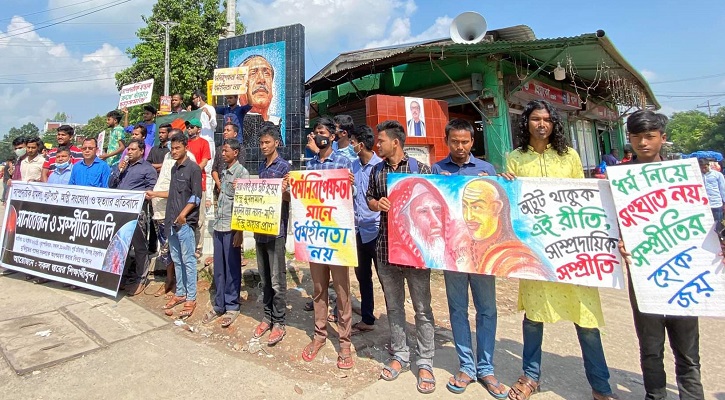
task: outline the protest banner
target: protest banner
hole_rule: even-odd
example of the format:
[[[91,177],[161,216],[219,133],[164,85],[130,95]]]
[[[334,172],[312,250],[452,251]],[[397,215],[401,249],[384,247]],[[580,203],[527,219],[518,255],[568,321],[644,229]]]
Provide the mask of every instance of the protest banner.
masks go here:
[[[644,313],[689,316],[725,316],[725,276],[722,272],[721,248],[700,170],[696,159],[679,160],[607,167],[607,171],[626,249],[631,255],[632,264],[629,268],[639,310]]]
[[[247,77],[248,67],[244,66],[245,67],[221,68],[215,69],[213,78],[212,95],[216,96],[221,95],[238,95],[247,91]]]
[[[292,226],[295,243],[295,256],[297,260],[343,266],[357,266],[357,256],[352,189],[347,168],[335,170],[291,171],[289,181],[291,198]]]
[[[144,200],[144,192],[37,183],[14,182],[9,197],[0,241],[2,245],[0,261],[3,267],[48,279],[78,286],[110,295],[117,295],[123,269],[131,241]]]
[[[160,102],[159,113],[163,115],[167,115],[167,114],[171,113],[172,104],[172,96],[160,96]]]
[[[620,255],[617,247],[619,234],[608,182],[600,180],[537,178],[518,178],[513,181],[490,177],[395,174],[388,174],[388,197],[391,203],[388,221],[390,263],[421,268],[428,268],[601,287],[623,288],[623,280]]]
[[[234,183],[234,195],[231,226],[233,230],[239,230],[275,236],[280,234],[280,224],[282,213],[282,179],[237,179]]]
[[[153,92],[154,78],[123,86],[121,90],[119,103],[117,108],[121,109],[147,103],[151,101],[152,93]]]

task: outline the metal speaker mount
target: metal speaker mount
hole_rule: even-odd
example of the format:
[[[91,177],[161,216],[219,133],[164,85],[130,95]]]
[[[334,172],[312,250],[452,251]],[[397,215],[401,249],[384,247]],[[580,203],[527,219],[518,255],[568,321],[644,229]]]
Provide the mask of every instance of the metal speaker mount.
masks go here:
[[[487,31],[487,24],[485,18],[477,12],[463,12],[455,18],[451,24],[450,29],[450,36],[453,42],[461,44],[474,44],[482,41]]]

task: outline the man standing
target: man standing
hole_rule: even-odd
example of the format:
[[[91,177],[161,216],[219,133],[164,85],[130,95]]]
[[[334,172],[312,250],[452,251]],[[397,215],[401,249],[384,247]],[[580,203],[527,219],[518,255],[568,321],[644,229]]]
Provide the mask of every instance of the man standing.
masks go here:
[[[699,321],[697,316],[672,316],[642,313],[637,306],[637,298],[630,276],[629,287],[630,302],[633,311],[634,323],[640,347],[640,361],[647,400],[665,400],[668,396],[666,374],[664,368],[664,353],[665,331],[674,355],[676,368],[675,369],[680,399],[705,399],[704,391],[701,381],[699,346]],[[631,164],[651,163],[664,161],[659,154],[666,141],[666,127],[668,120],[666,116],[649,110],[639,110],[627,118],[627,130],[630,142],[637,157]],[[620,240],[620,249],[630,267],[629,255]]]
[[[25,145],[25,154],[20,160],[13,174],[13,180],[20,180],[24,182],[40,182],[42,178],[42,168],[45,160],[40,153],[40,149],[42,145],[42,141],[37,136],[32,138],[28,139]]]
[[[147,159],[158,172],[159,172],[162,167],[165,157],[169,153],[168,140],[169,136],[169,132],[172,128],[170,124],[165,124],[158,127],[159,137],[159,145],[153,146],[149,152]]]
[[[446,386],[452,393],[462,393],[470,383],[479,380],[490,394],[497,398],[505,398],[508,392],[495,377],[493,362],[497,321],[495,276],[444,270],[444,274],[450,318],[456,352],[459,360],[459,372],[450,378]],[[471,153],[474,142],[474,128],[468,121],[461,119],[453,119],[445,126],[445,136],[450,155],[432,166],[433,174],[476,176],[495,176],[496,172],[490,163],[475,158]],[[468,313],[470,287],[476,312],[476,337],[477,351],[474,359]]]
[[[107,124],[109,129],[105,134],[105,143],[98,143],[98,146],[102,146],[102,153],[99,157],[107,163],[110,167],[114,167],[119,163],[121,154],[125,148],[126,135],[124,129],[119,124],[121,117],[120,113],[116,109],[107,113]]]
[[[246,102],[242,102],[251,106],[249,113],[258,114],[262,117],[263,121],[269,121],[279,126],[281,119],[279,116],[273,116],[269,114],[269,110],[274,94],[273,92],[275,71],[271,64],[261,55],[251,55],[241,62],[239,66],[244,66],[248,67],[248,79],[246,96]]]
[[[376,251],[378,260],[378,273],[384,292],[391,334],[391,349],[393,356],[386,363],[381,374],[381,378],[388,381],[396,380],[402,369],[408,367],[410,360],[410,351],[407,343],[405,313],[405,293],[404,286],[407,282],[415,314],[417,345],[417,363],[418,373],[417,390],[425,394],[432,393],[435,389],[435,380],[432,369],[432,360],[435,352],[434,333],[434,320],[431,306],[430,269],[417,269],[388,263],[388,212],[391,208],[391,203],[387,197],[387,173],[414,173],[431,174],[430,166],[419,163],[404,153],[405,133],[400,123],[393,120],[387,120],[377,125],[378,135],[377,143],[378,155],[386,161],[377,166],[371,173],[367,197],[369,209],[381,213],[380,230]]]
[[[710,170],[710,162],[706,159],[699,159],[698,161],[703,178],[706,191],[715,223],[715,228],[719,237],[722,237],[722,233],[723,227],[722,223],[723,217],[723,209],[725,201],[725,179],[722,173],[714,170]]]
[[[372,265],[378,271],[378,261],[376,256],[375,249],[380,227],[380,213],[371,211],[368,205],[366,195],[368,188],[371,172],[382,160],[373,152],[374,136],[372,129],[366,125],[361,125],[352,135],[349,146],[359,157],[352,162],[352,170],[355,180],[356,192],[354,198],[354,208],[357,248],[358,266],[354,269],[360,287],[361,299],[361,312],[362,320],[352,325],[353,333],[373,331],[375,327],[373,282],[372,277]]]
[[[243,239],[243,231],[232,231],[231,224],[235,187],[234,182],[238,179],[249,178],[249,172],[237,161],[240,145],[236,138],[225,139],[221,152],[226,166],[222,171],[220,181],[220,191],[217,203],[214,224],[214,275],[215,293],[212,310],[206,313],[202,321],[204,323],[209,323],[220,317],[222,328],[228,327],[236,320],[240,310],[239,296],[241,281],[241,258]]]
[[[127,158],[122,160],[112,171],[109,183],[110,188],[126,190],[147,191],[152,190],[157,180],[157,174],[154,168],[143,158],[145,143],[138,139],[133,139],[129,142]],[[147,204],[143,205],[132,239],[135,256],[135,269],[127,271],[128,278],[126,283],[130,297],[142,293],[148,283],[147,281],[149,254],[146,233],[148,223]]]
[[[175,273],[177,282],[175,295],[164,305],[167,315],[173,315],[171,309],[177,305],[185,304],[179,315],[183,319],[191,316],[196,307],[197,283],[196,259],[194,255],[194,232],[199,219],[199,209],[202,193],[202,173],[200,167],[189,159],[187,152],[188,139],[182,134],[178,133],[171,136],[171,157],[177,162],[172,169],[164,222],[168,236],[171,257],[175,266]]]
[[[200,169],[204,172],[212,157],[210,148],[210,144],[207,140],[200,137],[201,128],[202,124],[199,119],[195,118],[186,121],[188,140],[184,147],[193,154]],[[195,231],[196,248],[195,257],[201,259],[203,249],[202,230],[204,226],[207,202],[211,203],[211,197],[207,195],[207,174],[203,173],[201,180],[201,201],[198,212],[198,224],[194,225]]]
[[[171,102],[171,113],[174,114],[182,113],[187,111],[184,106],[183,101],[182,95],[177,93],[178,94],[173,94]]]
[[[48,152],[48,157],[43,166],[43,174],[42,181],[46,182],[50,173],[55,168],[56,160],[56,153],[60,147],[68,147],[70,152],[70,161],[72,165],[84,158],[80,149],[71,143],[74,135],[74,128],[68,125],[61,125],[57,130],[57,138],[58,146]]]
[[[618,156],[618,151],[616,148],[612,148],[609,154],[604,155],[602,159],[602,161],[604,161],[607,166],[617,165],[619,163]]]
[[[412,118],[407,121],[408,136],[422,137],[426,137],[426,131],[425,122],[420,119],[421,109],[421,105],[418,101],[414,100],[410,102],[410,109]]]
[[[155,120],[157,112],[156,108],[148,104],[143,106],[142,121],[134,125],[129,125],[128,118],[128,109],[123,107],[122,111],[124,115],[124,120],[123,125],[127,134],[132,134],[133,130],[138,128],[139,124],[146,128],[145,143],[147,150],[154,147],[156,135],[156,127]]]
[[[72,172],[73,163],[71,161],[71,152],[69,146],[62,146],[55,149],[55,153],[53,157],[55,161],[52,167],[54,167],[47,178],[47,183],[52,184],[69,184],[70,176]]]
[[[77,163],[72,170],[69,180],[70,185],[88,186],[92,187],[107,188],[111,172],[110,167],[96,155],[97,147],[97,143],[95,138],[85,138],[81,147],[83,157],[82,161]]]
[[[268,345],[272,346],[280,342],[286,334],[285,322],[286,306],[286,292],[287,288],[286,277],[285,248],[290,196],[283,182],[282,205],[280,227],[280,234],[275,236],[255,233],[256,250],[257,262],[262,284],[264,311],[264,316],[253,332],[255,338],[259,338],[266,332],[271,330],[268,340]],[[259,165],[259,179],[278,179],[286,177],[290,170],[290,163],[279,156],[277,149],[281,140],[278,127],[271,123],[264,122],[260,130],[260,152],[265,158]]]
[[[216,106],[215,109],[216,113],[224,116],[224,125],[232,124],[237,126],[237,132],[238,134],[237,139],[242,147],[242,153],[244,153],[243,130],[243,123],[245,115],[252,109],[251,105],[240,106],[238,103],[238,95],[227,95],[225,98],[226,106]],[[241,164],[245,164],[242,160]]]
[[[310,272],[314,287],[313,301],[314,305],[315,332],[313,340],[303,349],[302,358],[306,361],[312,361],[316,356],[320,348],[325,344],[327,339],[328,307],[328,290],[330,275],[337,294],[337,303],[339,311],[338,322],[338,327],[340,350],[337,361],[337,367],[341,369],[351,369],[354,365],[350,343],[352,310],[350,299],[349,267],[310,262]],[[306,170],[325,170],[344,169],[349,171],[351,166],[350,160],[332,151],[331,144],[335,136],[335,126],[333,121],[326,117],[320,117],[314,128],[316,136],[316,144],[320,149],[320,153],[306,163]],[[354,176],[349,172],[351,184],[354,184]]]
[[[224,145],[217,147],[212,166],[212,176],[215,186],[214,192],[217,193],[221,190],[221,175],[223,170],[227,168],[226,163],[223,158],[222,152]],[[233,124],[225,124],[223,132],[223,138],[225,142],[228,139],[237,138],[238,134],[238,127]],[[244,149],[241,147],[237,159],[240,165],[244,166]]]
[[[581,349],[587,378],[592,388],[592,395],[595,400],[619,399],[612,391],[609,382],[609,373],[598,327],[604,324],[598,288],[561,283],[521,279],[519,291],[519,309],[525,310],[523,325],[523,339],[524,345],[522,357],[524,374],[511,387],[509,398],[514,400],[527,399],[538,389],[540,376],[544,323],[552,323],[562,319],[574,322]],[[534,100],[528,103],[522,114],[519,133],[520,147],[508,154],[506,179],[512,179],[516,176],[531,177],[584,178],[582,163],[576,151],[568,146],[561,118],[554,107],[546,101]]]

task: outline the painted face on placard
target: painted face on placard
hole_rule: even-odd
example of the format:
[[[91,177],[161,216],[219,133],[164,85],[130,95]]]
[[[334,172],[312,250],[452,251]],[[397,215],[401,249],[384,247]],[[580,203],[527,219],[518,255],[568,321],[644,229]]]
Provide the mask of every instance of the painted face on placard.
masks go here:
[[[476,180],[468,183],[464,189],[462,201],[462,208],[464,220],[473,239],[479,241],[487,239],[495,233],[499,226],[499,215],[502,209],[502,203],[499,198],[498,191],[490,184],[483,180]]]

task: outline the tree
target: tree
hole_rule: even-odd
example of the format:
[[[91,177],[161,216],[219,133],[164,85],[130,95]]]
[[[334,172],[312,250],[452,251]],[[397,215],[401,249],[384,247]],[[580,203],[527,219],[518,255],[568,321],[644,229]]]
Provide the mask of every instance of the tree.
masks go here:
[[[701,140],[701,148],[704,150],[710,150],[725,153],[725,106],[718,109],[716,114],[712,116],[711,120],[716,125],[708,133],[704,134]]]
[[[86,125],[76,131],[76,136],[82,135],[85,138],[89,137],[96,138],[100,132],[104,130],[108,127],[106,121],[105,115],[98,115],[90,119],[89,119]]]
[[[712,130],[716,126],[715,122],[703,112],[695,110],[679,112],[673,113],[667,127],[669,141],[673,142],[673,148],[674,152],[689,153],[699,150],[701,146],[701,142]]]
[[[53,118],[54,119],[46,119],[46,121],[49,121],[60,122],[64,123],[68,121],[68,117],[66,113],[64,112],[57,112]]]
[[[170,94],[177,93],[187,96],[195,89],[205,90],[207,80],[211,79],[217,63],[217,50],[219,37],[223,33],[227,15],[220,6],[218,0],[180,0],[172,2],[158,2],[153,6],[151,16],[141,16],[147,25],[136,32],[141,42],[125,51],[135,61],[132,66],[116,74],[116,83],[119,90],[124,85],[152,78],[155,79],[152,104],[158,104],[159,96],[163,94],[164,76],[164,55],[165,51],[164,28],[159,22],[170,20],[180,24],[170,28]],[[141,107],[134,107],[129,110],[129,122],[140,120]],[[244,27],[237,18],[236,34],[244,33]]]

